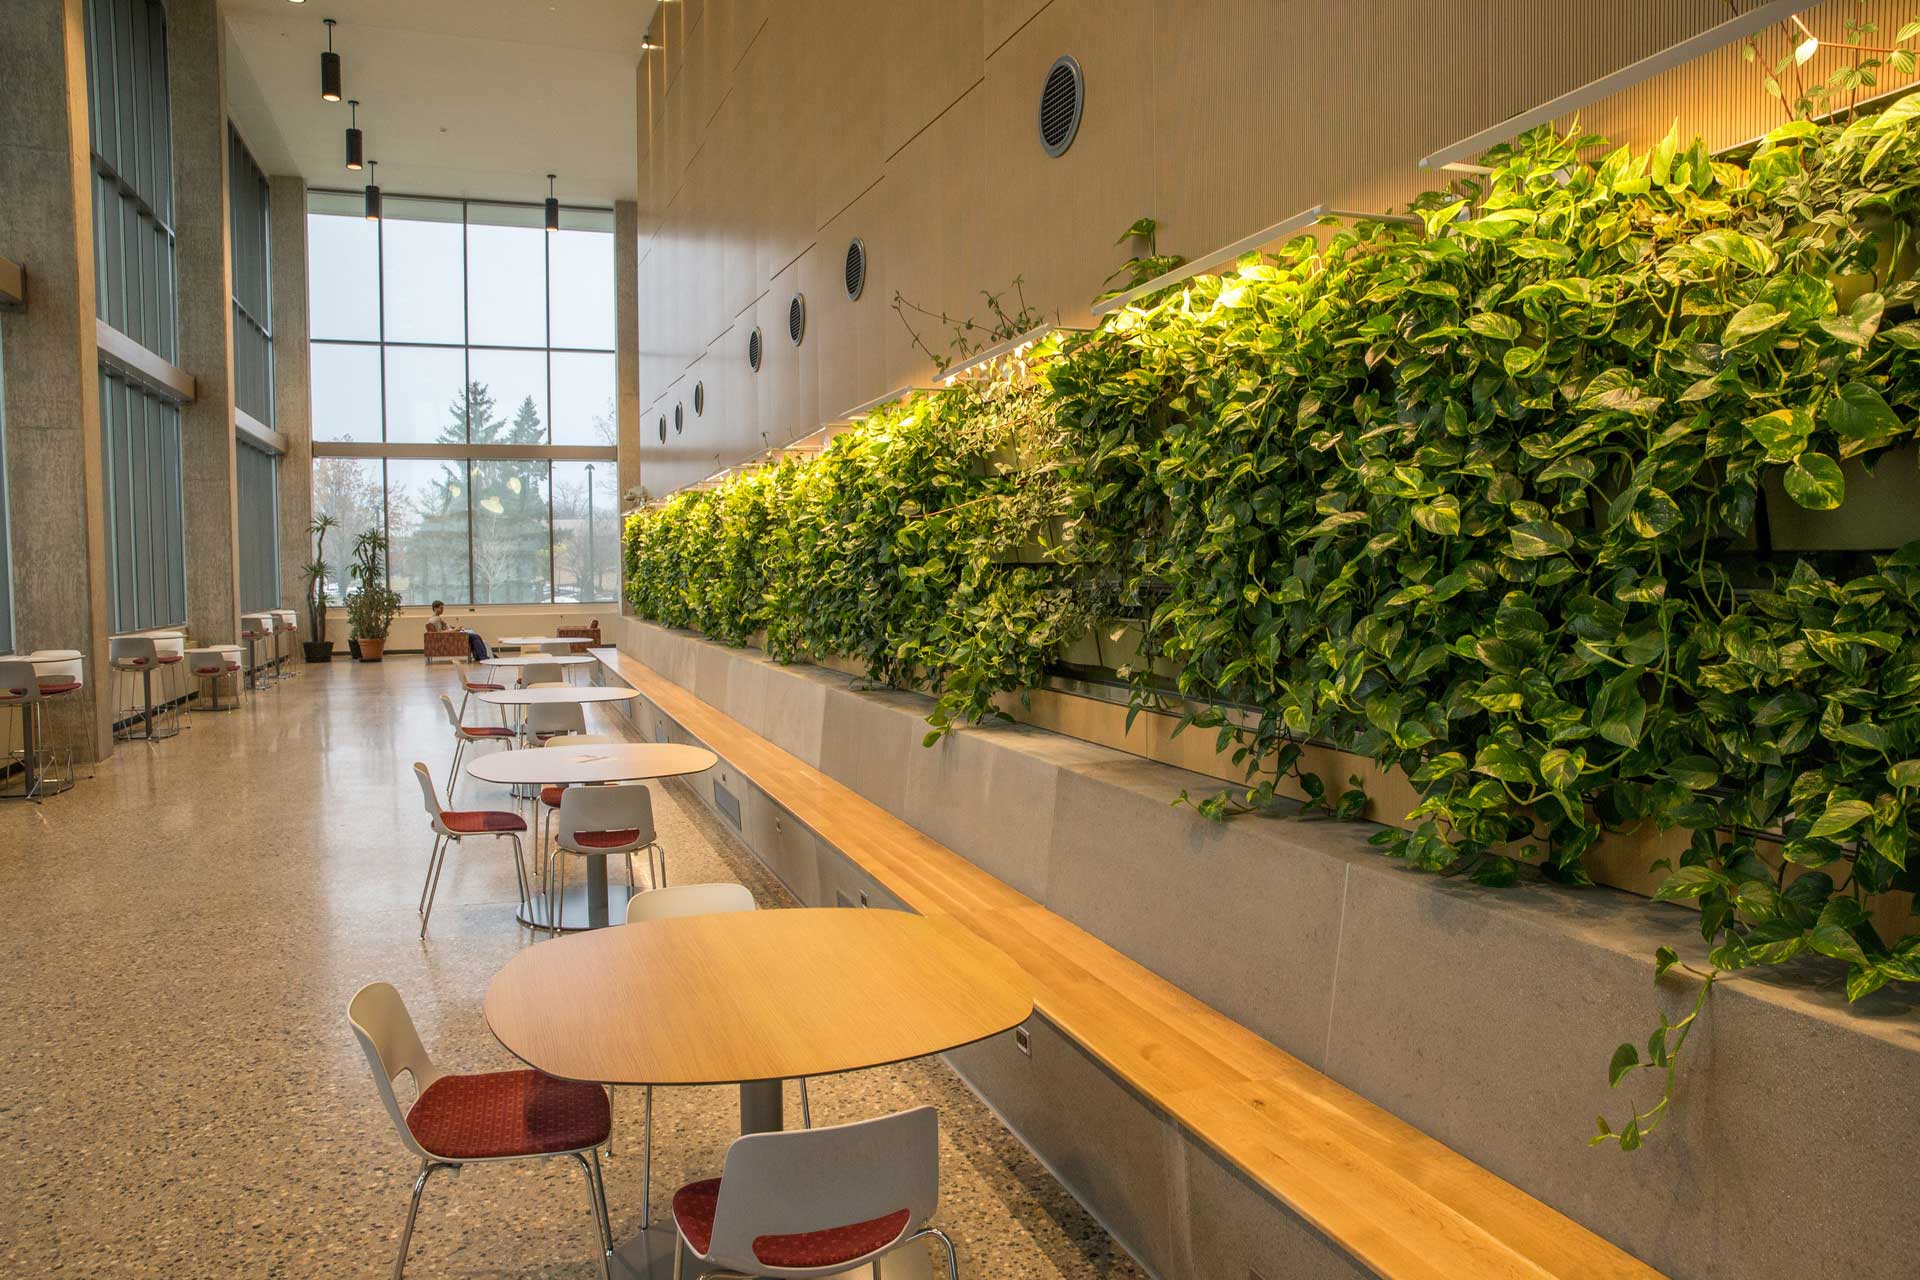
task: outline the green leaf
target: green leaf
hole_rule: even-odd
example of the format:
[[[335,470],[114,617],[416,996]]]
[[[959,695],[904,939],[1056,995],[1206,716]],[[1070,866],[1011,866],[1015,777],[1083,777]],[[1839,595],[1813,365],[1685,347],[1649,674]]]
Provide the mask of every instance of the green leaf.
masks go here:
[[[1839,507],[1844,497],[1845,484],[1839,463],[1822,453],[1808,452],[1798,456],[1783,475],[1783,484],[1786,491],[1800,507],[1815,510],[1831,510]]]
[[[1460,530],[1460,510],[1457,498],[1444,494],[1436,497],[1429,503],[1415,504],[1412,513],[1414,520],[1424,529],[1433,534],[1447,536],[1458,534]]]
[[[1675,901],[1700,897],[1717,888],[1725,888],[1725,876],[1704,866],[1686,866],[1678,869],[1664,881],[1655,894],[1656,899],[1662,901]]]
[[[1694,248],[1735,263],[1753,272],[1764,273],[1772,271],[1777,261],[1775,252],[1763,242],[1751,236],[1732,230],[1715,230],[1696,235],[1690,242]]]
[[[1745,421],[1744,425],[1749,434],[1765,449],[1769,461],[1783,463],[1790,461],[1804,450],[1813,429],[1812,414],[1804,407],[1777,410]]]
[[[1826,426],[1841,437],[1843,457],[1890,441],[1902,431],[1900,420],[1877,390],[1864,382],[1848,382],[1824,407]]]
[[[1888,770],[1888,781],[1897,788],[1907,788],[1920,787],[1920,759],[1908,759],[1892,765]]]
[[[1542,558],[1562,554],[1570,550],[1574,542],[1572,533],[1562,525],[1548,521],[1528,521],[1515,526],[1510,530],[1511,554],[1524,559]]]
[[[1730,318],[1722,333],[1721,341],[1723,346],[1730,348],[1759,343],[1761,339],[1775,334],[1790,318],[1790,314],[1764,302],[1756,302],[1743,307]]]
[[[1678,962],[1677,952],[1671,947],[1662,946],[1655,951],[1655,974],[1656,980],[1661,977]]]
[[[1610,1087],[1616,1086],[1640,1061],[1637,1047],[1630,1043],[1621,1043],[1615,1051],[1609,1064],[1608,1073]]]
[[[1862,800],[1844,800],[1829,805],[1808,831],[1808,838],[1830,838],[1846,833],[1873,814],[1873,806]]]
[[[1646,703],[1638,688],[1641,672],[1636,668],[1622,673],[1604,684],[1589,711],[1588,720],[1600,736],[1620,746],[1630,748],[1637,745],[1643,732],[1647,710]]]
[[[1572,789],[1587,765],[1584,749],[1555,747],[1546,751],[1540,758],[1539,771],[1544,782],[1553,790],[1562,791]]]
[[[1469,316],[1466,321],[1467,328],[1480,335],[1511,342],[1520,337],[1521,327],[1518,321],[1509,316],[1490,311]]]

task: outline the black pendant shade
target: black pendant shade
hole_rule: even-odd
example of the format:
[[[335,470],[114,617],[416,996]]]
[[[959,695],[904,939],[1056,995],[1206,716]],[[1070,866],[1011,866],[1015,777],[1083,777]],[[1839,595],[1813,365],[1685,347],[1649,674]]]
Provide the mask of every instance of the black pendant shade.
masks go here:
[[[365,216],[368,220],[379,221],[382,215],[382,193],[377,183],[377,161],[368,161],[368,169],[373,180],[364,188],[365,202]]]
[[[326,18],[324,22],[328,35],[328,49],[321,54],[321,96],[325,101],[338,102],[342,97],[342,65],[340,56],[332,50],[332,31],[336,20]]]
[[[354,122],[345,132],[345,167],[349,170],[362,170],[364,162],[364,152],[363,133],[357,126],[357,100],[348,103],[354,113],[352,118]]]
[[[551,173],[547,175],[550,187],[550,193],[545,202],[545,229],[549,232],[557,232],[560,228],[559,205],[557,198],[553,193],[554,189],[553,185],[556,175]]]

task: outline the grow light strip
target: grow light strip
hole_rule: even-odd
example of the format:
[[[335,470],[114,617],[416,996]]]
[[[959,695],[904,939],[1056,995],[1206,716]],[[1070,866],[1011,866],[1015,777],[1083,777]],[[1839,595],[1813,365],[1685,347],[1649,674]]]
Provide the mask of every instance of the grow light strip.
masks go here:
[[[1322,205],[1315,205],[1290,217],[1191,261],[1124,292],[1096,303],[1092,308],[1092,315],[1103,316],[1179,282],[1229,265],[1245,255],[1302,231],[1323,219],[1365,220],[1416,225],[1425,225],[1417,216],[1329,209]]]
[[[989,347],[975,354],[966,364],[947,372],[943,378],[943,385],[951,386],[956,380],[1001,358],[1018,353],[1053,332],[1090,332],[1088,328],[1047,323]]]
[[[840,420],[848,421],[860,418],[875,410],[916,392],[936,392],[943,389],[937,386],[928,386],[915,384],[897,388],[847,410],[841,415]]]
[[[1655,76],[1731,42],[1754,33],[1776,21],[1786,21],[1811,5],[1808,0],[1767,0],[1708,29],[1472,135],[1424,157],[1418,164],[1422,170],[1448,169],[1518,135]]]

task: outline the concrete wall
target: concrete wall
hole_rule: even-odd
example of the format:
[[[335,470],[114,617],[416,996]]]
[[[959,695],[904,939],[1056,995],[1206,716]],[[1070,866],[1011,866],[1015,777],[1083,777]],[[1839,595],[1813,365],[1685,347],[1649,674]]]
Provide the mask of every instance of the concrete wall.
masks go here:
[[[1604,1065],[1617,1042],[1644,1039],[1658,1009],[1681,1012],[1693,988],[1652,978],[1652,951],[1666,944],[1695,959],[1701,946],[1691,913],[1619,892],[1530,886],[1495,892],[1408,871],[1368,848],[1370,826],[1256,817],[1217,826],[1170,802],[1182,789],[1216,786],[1202,777],[1024,726],[970,729],[924,750],[926,699],[896,692],[854,692],[846,677],[627,620],[620,643],[626,652],[1291,1053],[1668,1273],[1683,1277],[1909,1276],[1906,1172],[1917,1135],[1911,1085],[1920,1078],[1920,1019],[1912,995],[1886,990],[1850,1008],[1826,964],[1722,984],[1689,1051],[1673,1120],[1638,1154],[1585,1146],[1595,1113],[1623,1117],[1628,1096],[1608,1090]],[[1027,1058],[1005,1037],[953,1056],[954,1063],[1050,1166],[1160,1276],[1345,1276],[1353,1265],[1043,1024]],[[725,764],[699,781],[711,804],[715,782],[740,799],[742,836],[804,902],[898,904]],[[651,705],[638,706],[634,723],[648,737],[684,736]]]
[[[307,276],[306,182],[297,176],[276,176],[270,179],[270,279],[273,314],[274,403],[275,425],[287,444],[278,475],[281,606],[297,609],[304,639],[310,620],[302,571],[314,552],[307,529],[312,512],[310,357]]]

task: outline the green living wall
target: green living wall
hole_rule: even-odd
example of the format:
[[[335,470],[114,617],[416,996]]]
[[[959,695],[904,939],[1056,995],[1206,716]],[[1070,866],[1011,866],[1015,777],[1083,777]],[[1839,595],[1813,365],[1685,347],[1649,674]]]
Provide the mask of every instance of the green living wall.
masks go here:
[[[1843,506],[1849,478],[1878,463],[1911,471],[1920,384],[1915,235],[1920,226],[1920,95],[1845,126],[1784,125],[1739,164],[1675,141],[1590,162],[1598,140],[1535,134],[1503,153],[1473,203],[1436,193],[1414,203],[1423,225],[1360,223],[1116,312],[1095,333],[1054,338],[988,377],[883,409],[810,461],[788,461],[634,515],[626,528],[626,588],[639,615],[739,645],[760,634],[775,657],[853,656],[880,679],[936,694],[932,739],[1038,680],[1088,628],[1138,638],[1125,667],[1138,706],[1176,705],[1248,768],[1248,785],[1198,801],[1210,817],[1267,804],[1305,739],[1327,742],[1407,773],[1423,798],[1406,825],[1376,837],[1389,855],[1505,884],[1526,857],[1557,881],[1584,884],[1583,858],[1603,832],[1647,824],[1694,833],[1660,895],[1701,900],[1703,999],[1718,974],[1814,952],[1846,963],[1850,997],[1920,977],[1920,933],[1883,937],[1868,919],[1877,896],[1920,888],[1920,860],[1908,865],[1920,811],[1920,542],[1879,556],[1769,556],[1766,495],[1820,512]],[[1671,1077],[1690,1017],[1615,1055],[1614,1080],[1641,1066]],[[1302,777],[1319,809],[1357,813],[1357,793]],[[1667,1103],[1599,1134],[1634,1147]]]

